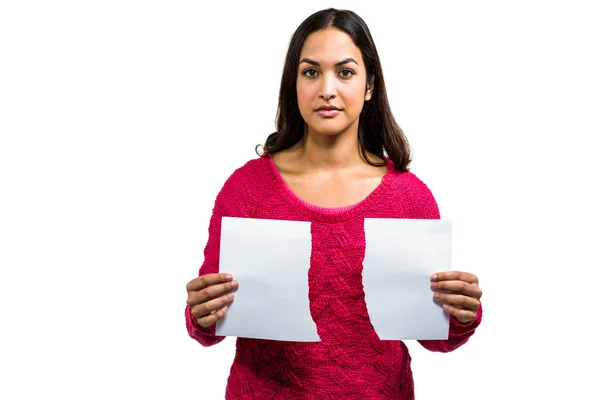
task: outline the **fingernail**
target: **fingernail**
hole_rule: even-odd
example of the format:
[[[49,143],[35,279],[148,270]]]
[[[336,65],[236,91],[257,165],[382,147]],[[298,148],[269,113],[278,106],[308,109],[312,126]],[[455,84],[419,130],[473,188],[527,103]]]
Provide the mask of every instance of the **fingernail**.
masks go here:
[[[431,276],[431,280],[433,280],[433,281],[437,280],[437,274],[435,274]]]
[[[229,307],[225,306],[222,308],[223,312],[225,312],[229,309],[227,308]]]
[[[231,299],[235,298],[234,297],[234,295],[235,294],[232,293],[228,294],[228,298]]]
[[[232,287],[236,287],[238,286],[238,282],[236,281],[232,281],[231,284]]]
[[[232,275],[231,274],[227,274],[226,277],[227,280],[231,280],[232,279]]]
[[[437,282],[432,282],[431,284],[431,288],[434,288],[434,290],[437,286],[438,285]]]
[[[438,299],[440,296],[439,292],[435,292],[434,295],[434,299]]]

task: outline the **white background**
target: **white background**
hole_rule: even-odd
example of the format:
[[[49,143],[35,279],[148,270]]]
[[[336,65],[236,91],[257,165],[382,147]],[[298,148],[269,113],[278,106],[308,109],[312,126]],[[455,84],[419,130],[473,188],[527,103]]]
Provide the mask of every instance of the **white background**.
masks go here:
[[[410,341],[417,399],[488,399],[597,398],[597,293],[599,205],[597,151],[600,103],[600,15],[591,1],[521,1],[389,2],[367,1],[237,2],[103,0],[99,1],[2,1],[0,7],[0,399],[222,399],[234,349],[232,337],[214,348],[203,348],[187,336],[184,319],[185,284],[198,274],[215,194],[232,171],[255,156],[254,147],[273,131],[279,83],[288,40],[298,24],[311,13],[329,6],[353,9],[367,21],[380,52],[392,109],[414,148],[413,172],[428,184],[439,202],[443,218],[454,220],[453,267],[478,274],[484,294],[484,322],[467,345],[451,354],[431,354]]]

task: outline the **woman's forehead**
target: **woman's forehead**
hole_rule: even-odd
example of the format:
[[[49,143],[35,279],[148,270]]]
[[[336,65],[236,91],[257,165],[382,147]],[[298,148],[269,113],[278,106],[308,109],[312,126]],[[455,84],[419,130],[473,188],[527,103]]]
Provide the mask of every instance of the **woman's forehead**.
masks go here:
[[[301,50],[300,59],[310,59],[321,64],[328,63],[334,64],[344,59],[353,59],[359,62],[361,53],[349,35],[339,30],[333,28],[329,28],[324,30],[315,32],[309,35],[306,39]]]

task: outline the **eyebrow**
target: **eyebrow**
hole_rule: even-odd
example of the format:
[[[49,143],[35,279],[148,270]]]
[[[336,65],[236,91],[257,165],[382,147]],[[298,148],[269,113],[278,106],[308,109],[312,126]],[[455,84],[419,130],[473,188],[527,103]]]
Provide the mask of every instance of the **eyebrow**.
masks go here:
[[[345,58],[335,64],[335,68],[348,63],[354,63],[358,66],[358,62],[352,58]],[[320,63],[317,62],[309,58],[303,58],[300,62],[299,64],[305,63],[310,64],[316,66],[320,66]]]

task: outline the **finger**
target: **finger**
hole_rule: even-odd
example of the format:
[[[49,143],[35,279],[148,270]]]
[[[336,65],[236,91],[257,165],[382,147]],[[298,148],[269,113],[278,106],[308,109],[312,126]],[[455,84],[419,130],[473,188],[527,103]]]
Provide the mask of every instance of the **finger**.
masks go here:
[[[188,297],[187,302],[188,306],[193,307],[200,304],[205,303],[218,297],[226,293],[230,292],[234,290],[238,287],[238,282],[234,280],[230,282],[219,284],[213,285],[196,292],[192,292],[188,293]]]
[[[468,283],[464,281],[442,281],[438,282],[431,282],[431,288],[436,291],[441,291],[454,293],[458,294],[462,294],[476,299],[480,299],[482,295],[482,291],[477,285]]]
[[[462,295],[442,293],[436,292],[433,297],[436,302],[441,302],[448,303],[458,309],[469,310],[477,310],[480,304],[479,300],[466,296]]]
[[[459,271],[447,271],[445,272],[440,272],[436,273],[431,276],[431,281],[436,282],[450,280],[458,280],[463,281],[474,284],[479,284],[478,279],[476,275],[467,272]]]
[[[191,310],[192,314],[197,318],[201,318],[212,315],[214,313],[230,303],[234,298],[234,293],[229,293],[215,299],[202,303],[192,307]]]
[[[228,282],[233,280],[232,275],[227,273],[220,273],[216,274],[208,274],[200,276],[192,280],[187,284],[186,289],[188,293],[194,291],[198,291],[212,285]]]
[[[458,319],[461,323],[467,323],[473,320],[476,316],[476,311],[468,310],[462,310],[452,306],[453,305],[445,304],[443,306],[444,310]]]
[[[209,315],[201,318],[198,318],[197,320],[200,326],[205,327],[209,327],[213,325],[219,320],[224,317],[224,316],[228,309],[228,307],[226,306]]]
[[[456,308],[461,309],[465,309],[465,308],[456,304],[451,304]],[[459,294],[461,293],[456,293],[448,292],[451,294]]]

